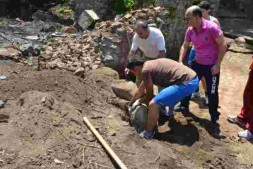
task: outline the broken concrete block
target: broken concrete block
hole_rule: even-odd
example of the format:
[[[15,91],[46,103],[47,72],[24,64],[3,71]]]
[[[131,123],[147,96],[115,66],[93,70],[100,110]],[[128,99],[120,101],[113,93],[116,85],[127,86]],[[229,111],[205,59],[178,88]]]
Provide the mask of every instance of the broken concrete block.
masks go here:
[[[80,16],[78,20],[78,23],[80,27],[84,30],[88,30],[86,29],[97,21],[99,20],[99,18],[96,13],[92,10],[84,10],[82,14]]]

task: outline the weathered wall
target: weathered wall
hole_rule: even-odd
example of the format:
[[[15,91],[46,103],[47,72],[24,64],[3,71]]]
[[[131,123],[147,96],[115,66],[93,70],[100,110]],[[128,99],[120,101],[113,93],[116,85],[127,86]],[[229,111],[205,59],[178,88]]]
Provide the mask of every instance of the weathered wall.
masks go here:
[[[76,14],[77,18],[83,11],[83,10],[92,9],[97,13],[100,18],[105,19],[111,18],[112,14],[112,9],[113,1],[115,0],[73,0],[73,4]]]
[[[187,26],[184,21],[184,14],[186,9],[193,4],[197,4],[201,1],[199,0],[157,0],[156,5],[162,6],[166,8],[167,12],[164,16],[161,16],[161,19],[166,22],[165,23],[163,27],[161,29],[165,37],[166,41],[167,53],[167,57],[178,60],[179,51],[179,47],[180,48],[183,42],[185,33]],[[218,12],[219,4],[220,0],[209,0],[209,1],[212,5],[213,8],[212,13],[214,15]]]

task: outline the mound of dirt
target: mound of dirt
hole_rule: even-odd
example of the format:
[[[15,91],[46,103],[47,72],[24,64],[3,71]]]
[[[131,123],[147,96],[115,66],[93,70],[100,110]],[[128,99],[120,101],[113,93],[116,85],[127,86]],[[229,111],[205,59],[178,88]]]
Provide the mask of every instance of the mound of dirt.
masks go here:
[[[203,116],[205,112],[200,112],[196,105],[191,107],[194,113],[188,114],[176,114],[176,121],[174,125],[170,124],[170,130],[164,133],[156,134],[154,139],[150,141],[141,139],[133,130],[126,121],[122,121],[122,117],[125,101],[118,99],[112,91],[111,86],[113,81],[114,74],[106,76],[95,71],[89,71],[84,78],[79,77],[68,71],[55,69],[51,70],[34,71],[29,67],[16,63],[8,62],[2,63],[1,61],[0,72],[5,75],[8,79],[0,81],[0,98],[4,100],[6,104],[4,108],[0,110],[0,167],[4,169],[45,169],[49,168],[60,169],[66,168],[70,169],[79,168],[115,168],[116,164],[112,161],[93,135],[83,122],[82,117],[87,116],[98,131],[128,168],[145,168],[149,169],[158,168],[232,168],[248,168],[239,163],[233,153],[228,149],[229,141],[225,139],[214,137],[207,127],[208,121]]]

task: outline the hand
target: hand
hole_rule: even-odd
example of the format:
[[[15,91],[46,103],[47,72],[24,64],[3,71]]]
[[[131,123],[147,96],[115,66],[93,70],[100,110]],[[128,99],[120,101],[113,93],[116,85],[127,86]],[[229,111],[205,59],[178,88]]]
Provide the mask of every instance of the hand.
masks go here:
[[[127,68],[125,68],[124,73],[125,71],[125,75],[129,74],[129,69]]]
[[[220,71],[220,66],[216,64],[212,67],[211,71],[213,76],[219,73]]]
[[[251,62],[249,69],[253,70],[253,56]]]

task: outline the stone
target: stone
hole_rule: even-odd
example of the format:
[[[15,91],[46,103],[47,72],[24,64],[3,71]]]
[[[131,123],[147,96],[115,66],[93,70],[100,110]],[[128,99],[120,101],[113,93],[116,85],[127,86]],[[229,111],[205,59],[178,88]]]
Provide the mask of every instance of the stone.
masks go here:
[[[111,87],[116,96],[122,99],[129,100],[132,98],[135,92],[138,89],[135,83],[131,82],[128,82],[124,80],[117,80],[117,81],[113,83]]]
[[[54,162],[59,165],[59,164],[63,164],[63,162],[57,159],[54,159]]]
[[[87,30],[87,28],[93,24],[95,24],[93,23],[99,20],[99,18],[96,13],[92,10],[84,10],[80,16],[78,20],[78,24],[83,30]]]
[[[73,73],[78,76],[80,75],[83,75],[85,71],[86,70],[82,67],[80,68],[79,68]]]
[[[145,130],[146,126],[147,119],[148,115],[148,107],[146,105],[142,104],[137,106],[130,112],[129,111],[130,115],[130,118],[131,122],[134,127],[136,132],[139,133],[140,133]]]
[[[234,41],[238,43],[245,43],[246,42],[244,37],[239,37],[234,40]]]
[[[16,60],[21,53],[20,52],[20,51],[14,48],[8,48],[10,47],[4,49],[0,49],[0,57],[10,57],[15,59],[16,57]]]
[[[65,26],[62,30],[63,33],[73,34],[78,32],[76,28],[73,26]]]
[[[108,67],[102,67],[91,71],[90,73],[93,74],[102,75],[110,77],[116,80],[120,79],[119,78],[119,76],[118,72]]]

